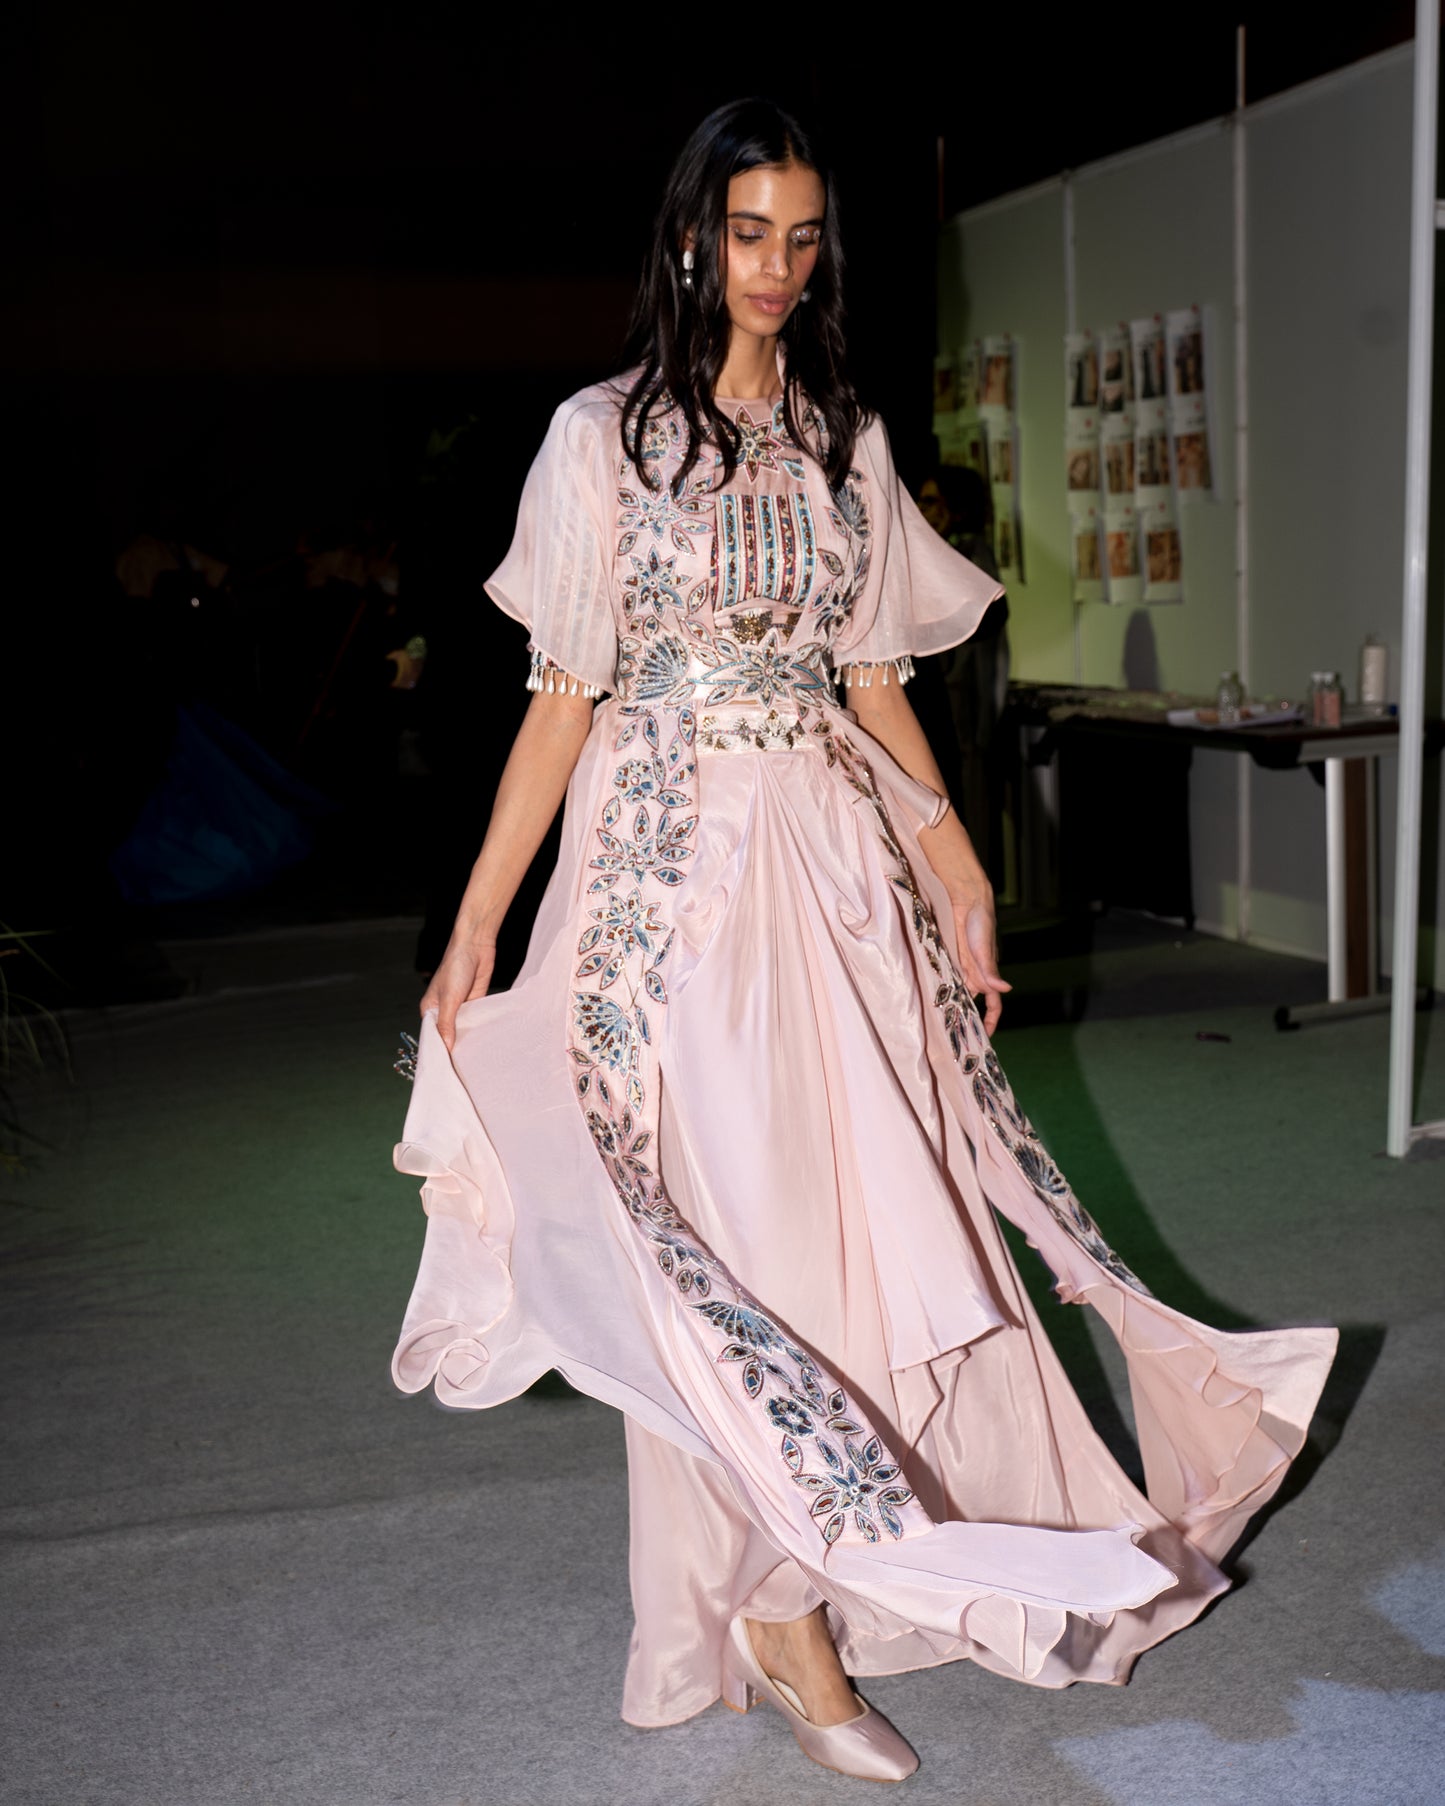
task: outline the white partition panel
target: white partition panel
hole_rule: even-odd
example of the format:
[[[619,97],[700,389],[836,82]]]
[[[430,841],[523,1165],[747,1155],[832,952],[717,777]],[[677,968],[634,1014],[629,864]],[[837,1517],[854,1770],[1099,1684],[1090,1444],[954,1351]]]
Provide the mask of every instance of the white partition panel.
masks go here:
[[[1182,503],[1187,599],[1183,606],[1117,610],[1093,603],[1078,611],[1082,677],[1095,684],[1154,678],[1163,687],[1210,692],[1221,670],[1247,663],[1256,692],[1298,696],[1315,668],[1339,669],[1354,696],[1360,645],[1369,632],[1386,640],[1398,672],[1404,479],[1412,50],[1407,44],[1247,110],[1250,597],[1247,646],[1240,646],[1235,604],[1233,306],[1233,193],[1230,128],[1224,120],[1074,173],[1074,280],[1079,328],[1197,303],[1210,308],[1216,501]],[[1074,612],[1068,590],[1061,364],[1066,292],[1061,185],[1052,184],[960,216],[943,229],[939,338],[948,348],[977,334],[1011,331],[1023,341],[1019,395],[1027,581],[1010,599],[1015,674],[1064,681],[1073,675]],[[1251,939],[1324,959],[1324,793],[1306,772],[1251,775]],[[1203,926],[1234,934],[1238,920],[1237,792],[1233,760],[1198,754],[1191,786],[1197,909]],[[1422,976],[1445,988],[1445,864],[1442,868],[1436,930],[1422,949]],[[1390,921],[1391,841],[1381,862],[1382,920]],[[1393,766],[1385,764],[1381,829],[1391,832]],[[1427,822],[1426,845],[1434,852],[1445,837]]]

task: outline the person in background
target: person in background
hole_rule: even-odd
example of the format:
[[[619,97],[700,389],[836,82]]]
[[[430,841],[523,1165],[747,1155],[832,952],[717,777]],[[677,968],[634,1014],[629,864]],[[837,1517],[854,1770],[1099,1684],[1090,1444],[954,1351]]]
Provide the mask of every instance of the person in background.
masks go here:
[[[955,768],[944,767],[953,800],[997,890],[1004,884],[1002,809],[1004,770],[999,722],[1007,697],[1009,672],[1008,601],[1002,594],[988,608],[973,636],[934,661],[940,666],[957,761]],[[987,485],[978,470],[942,464],[920,486],[917,499],[921,515],[946,542],[995,579],[999,574],[990,541],[990,499]]]

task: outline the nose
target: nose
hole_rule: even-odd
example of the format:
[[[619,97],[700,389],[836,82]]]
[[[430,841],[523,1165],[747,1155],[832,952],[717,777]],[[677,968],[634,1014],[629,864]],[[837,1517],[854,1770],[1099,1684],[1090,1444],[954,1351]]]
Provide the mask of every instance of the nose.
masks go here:
[[[790,273],[791,263],[791,254],[789,245],[785,237],[771,240],[766,265],[767,273],[786,279]]]

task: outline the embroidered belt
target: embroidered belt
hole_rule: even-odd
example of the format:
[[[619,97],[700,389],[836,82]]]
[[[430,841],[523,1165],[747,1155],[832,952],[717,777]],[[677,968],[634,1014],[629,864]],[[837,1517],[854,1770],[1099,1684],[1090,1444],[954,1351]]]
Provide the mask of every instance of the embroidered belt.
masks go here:
[[[810,722],[796,713],[767,709],[729,708],[703,714],[698,723],[696,742],[697,748],[718,752],[823,750],[822,736],[831,731],[826,719],[814,713]]]

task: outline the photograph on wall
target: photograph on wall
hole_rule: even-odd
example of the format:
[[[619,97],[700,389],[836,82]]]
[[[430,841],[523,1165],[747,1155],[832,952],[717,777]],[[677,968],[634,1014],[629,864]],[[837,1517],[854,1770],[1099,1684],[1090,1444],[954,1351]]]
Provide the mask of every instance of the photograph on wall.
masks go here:
[[[1132,320],[1129,330],[1131,342],[1135,399],[1140,403],[1167,400],[1166,355],[1164,323],[1160,315]]]
[[[981,351],[978,342],[974,341],[956,351],[954,355],[956,407],[961,412],[972,412],[978,408],[981,398]]]
[[[1104,521],[1104,552],[1105,598],[1112,605],[1136,604],[1145,600],[1139,549],[1140,528],[1137,511],[1131,502],[1111,502],[1106,505]]]
[[[1078,505],[1098,506],[1100,490],[1100,447],[1097,415],[1082,411],[1076,415],[1072,413],[1067,417],[1065,457],[1066,484],[1070,509]]]
[[[1103,329],[1098,336],[1101,379],[1101,407],[1107,412],[1117,412],[1132,406],[1136,398],[1129,328],[1124,325]],[[1111,407],[1108,399],[1111,394],[1118,396],[1117,404]]]
[[[1020,524],[1018,486],[1020,468],[1017,425],[1001,423],[989,431],[987,442],[988,472],[994,555],[1003,581],[1021,581],[1023,576],[1023,554]]]
[[[1100,542],[1100,524],[1098,510],[1092,506],[1081,506],[1070,513],[1071,571],[1073,600],[1077,603],[1103,600],[1103,567]]]
[[[1174,455],[1177,485],[1181,491],[1192,490],[1209,493],[1213,492],[1213,478],[1207,429],[1201,425],[1194,430],[1177,433],[1174,440]]]
[[[1139,507],[1140,534],[1143,544],[1143,601],[1147,603],[1177,603],[1183,600],[1182,544],[1177,514],[1171,499]]]
[[[1214,496],[1214,479],[1210,429],[1208,341],[1206,312],[1197,306],[1169,312],[1165,317],[1166,362],[1169,391],[1169,423],[1173,446],[1175,486],[1181,496],[1188,494]]]
[[[1123,498],[1133,502],[1136,486],[1136,441],[1134,424],[1125,413],[1104,416],[1101,434],[1101,457],[1105,494],[1111,501]]]
[[[1136,409],[1135,432],[1135,489],[1140,504],[1172,499],[1172,467],[1167,410],[1163,402],[1140,403]]]
[[[1170,399],[1205,394],[1205,359],[1202,315],[1198,306],[1169,312],[1165,321]]]
[[[1065,335],[1065,405],[1070,414],[1081,412],[1095,413],[1098,407],[1099,389],[1099,364],[1097,347],[1091,333],[1086,332]]]
[[[982,342],[982,373],[980,407],[986,412],[1011,413],[1015,406],[1016,373],[1013,340],[1007,335],[985,337]]]

